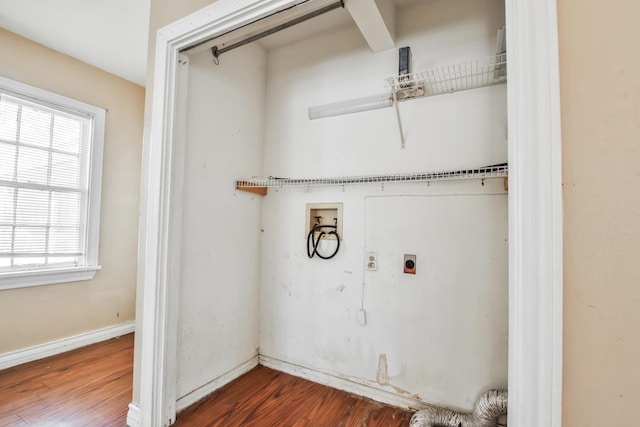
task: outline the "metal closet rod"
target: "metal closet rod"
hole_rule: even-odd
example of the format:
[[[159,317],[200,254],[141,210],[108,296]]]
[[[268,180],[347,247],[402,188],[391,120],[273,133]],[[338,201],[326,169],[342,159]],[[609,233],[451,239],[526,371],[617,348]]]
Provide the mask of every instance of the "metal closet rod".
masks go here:
[[[338,8],[344,8],[344,1],[340,0],[339,2],[333,3],[311,12],[259,33],[225,47],[219,48],[214,45],[211,49],[214,58],[218,59],[221,54],[271,35],[288,28]]]

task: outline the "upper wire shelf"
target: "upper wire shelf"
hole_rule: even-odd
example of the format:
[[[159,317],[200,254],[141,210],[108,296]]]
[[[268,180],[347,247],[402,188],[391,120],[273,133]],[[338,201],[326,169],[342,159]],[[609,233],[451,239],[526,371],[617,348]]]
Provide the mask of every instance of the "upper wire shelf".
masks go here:
[[[271,177],[264,179],[254,179],[240,180],[236,181],[236,188],[251,191],[251,189],[261,188],[265,190],[262,194],[266,193],[266,188],[299,187],[357,184],[405,182],[423,182],[470,179],[479,179],[502,178],[508,177],[508,164],[500,164],[478,168],[450,171],[426,172],[391,174],[332,177],[328,178],[285,178]]]
[[[386,80],[396,94],[398,101],[419,96],[431,96],[506,83],[507,77],[507,60],[506,53],[501,53],[496,55],[458,64],[441,67],[404,75],[391,77]]]

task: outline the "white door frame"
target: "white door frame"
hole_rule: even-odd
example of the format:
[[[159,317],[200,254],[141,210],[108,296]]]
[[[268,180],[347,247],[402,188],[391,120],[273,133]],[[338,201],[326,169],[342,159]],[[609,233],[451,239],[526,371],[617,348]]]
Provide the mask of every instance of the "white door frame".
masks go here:
[[[556,0],[505,0],[508,56],[509,194],[509,424],[516,427],[561,427],[562,382],[562,189],[559,79]],[[168,276],[175,274],[175,262],[170,255],[172,201],[171,174],[176,154],[184,140],[180,126],[180,102],[181,76],[187,64],[180,56],[181,51],[202,41],[252,22],[298,2],[293,0],[220,0],[207,7],[160,30],[157,39],[150,137],[144,141],[143,189],[139,269],[143,299],[140,380],[139,424],[145,427],[167,426],[175,421],[175,367],[176,359],[175,318],[178,308]]]

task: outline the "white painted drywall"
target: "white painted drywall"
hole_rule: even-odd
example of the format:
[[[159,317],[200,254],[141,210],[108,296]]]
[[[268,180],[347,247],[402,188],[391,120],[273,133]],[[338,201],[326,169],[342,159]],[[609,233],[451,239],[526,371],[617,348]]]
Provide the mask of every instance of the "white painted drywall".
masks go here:
[[[263,233],[260,302],[260,352],[264,355],[432,403],[469,409],[478,394],[492,387],[507,387],[507,203],[501,180],[486,182],[461,182],[330,188],[272,190],[263,203]],[[402,103],[401,107],[407,148],[401,151],[394,111],[387,109],[313,121],[307,118],[307,107],[385,92],[384,78],[397,72],[397,50],[372,54],[355,27],[292,43],[269,53],[265,123],[264,174],[287,177],[314,177],[455,169],[506,162],[506,86],[500,86]],[[503,4],[499,0],[415,2],[398,11],[396,27],[398,46],[412,46],[414,70],[455,63],[495,54],[495,31],[504,24]],[[344,202],[344,239],[337,258],[327,261],[306,258],[304,233],[305,203]],[[410,278],[401,273],[403,253],[418,255],[418,273]],[[367,250],[379,253],[379,271],[364,272],[364,258]],[[379,356],[387,355],[387,384],[380,384]],[[367,326],[357,325],[356,312],[362,305],[368,314]]]
[[[261,196],[234,191],[236,177],[255,175],[261,173],[263,130],[266,54],[262,48],[254,45],[225,54],[218,65],[214,64],[209,51],[190,57],[186,138],[182,235],[177,357],[177,398],[181,398],[257,355],[258,339],[258,317]]]

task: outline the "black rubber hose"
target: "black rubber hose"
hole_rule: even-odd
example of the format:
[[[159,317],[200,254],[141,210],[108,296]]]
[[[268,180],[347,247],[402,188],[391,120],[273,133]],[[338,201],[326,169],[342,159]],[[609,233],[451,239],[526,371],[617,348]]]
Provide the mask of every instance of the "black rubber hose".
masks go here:
[[[307,246],[307,253],[309,258],[313,258],[317,253],[317,249],[318,243],[322,236],[326,234],[325,232],[320,232],[316,241],[313,237],[313,233],[310,235],[311,245],[314,251],[310,252],[309,249],[309,237],[308,235]]]
[[[309,233],[307,239],[307,254],[309,258],[313,258],[313,256],[318,255],[319,258],[327,260],[332,258],[338,253],[340,245],[340,240],[339,236],[337,232],[337,226],[333,225],[321,225],[317,224],[319,225],[315,225]],[[321,255],[318,251],[318,246],[321,239],[325,235],[336,235],[336,243],[337,243],[335,251],[329,256],[325,256]],[[313,236],[317,232],[323,228],[329,228],[334,229],[327,233],[321,230],[316,240]],[[311,251],[310,245],[314,249]]]
[[[338,252],[340,247],[340,240],[339,236],[336,231],[329,231],[331,232],[325,234],[329,235],[333,235],[332,234],[336,236],[336,247],[334,251],[331,255],[327,256],[326,257],[322,255],[316,250],[316,254],[322,259],[326,259],[325,260],[333,258]]]

